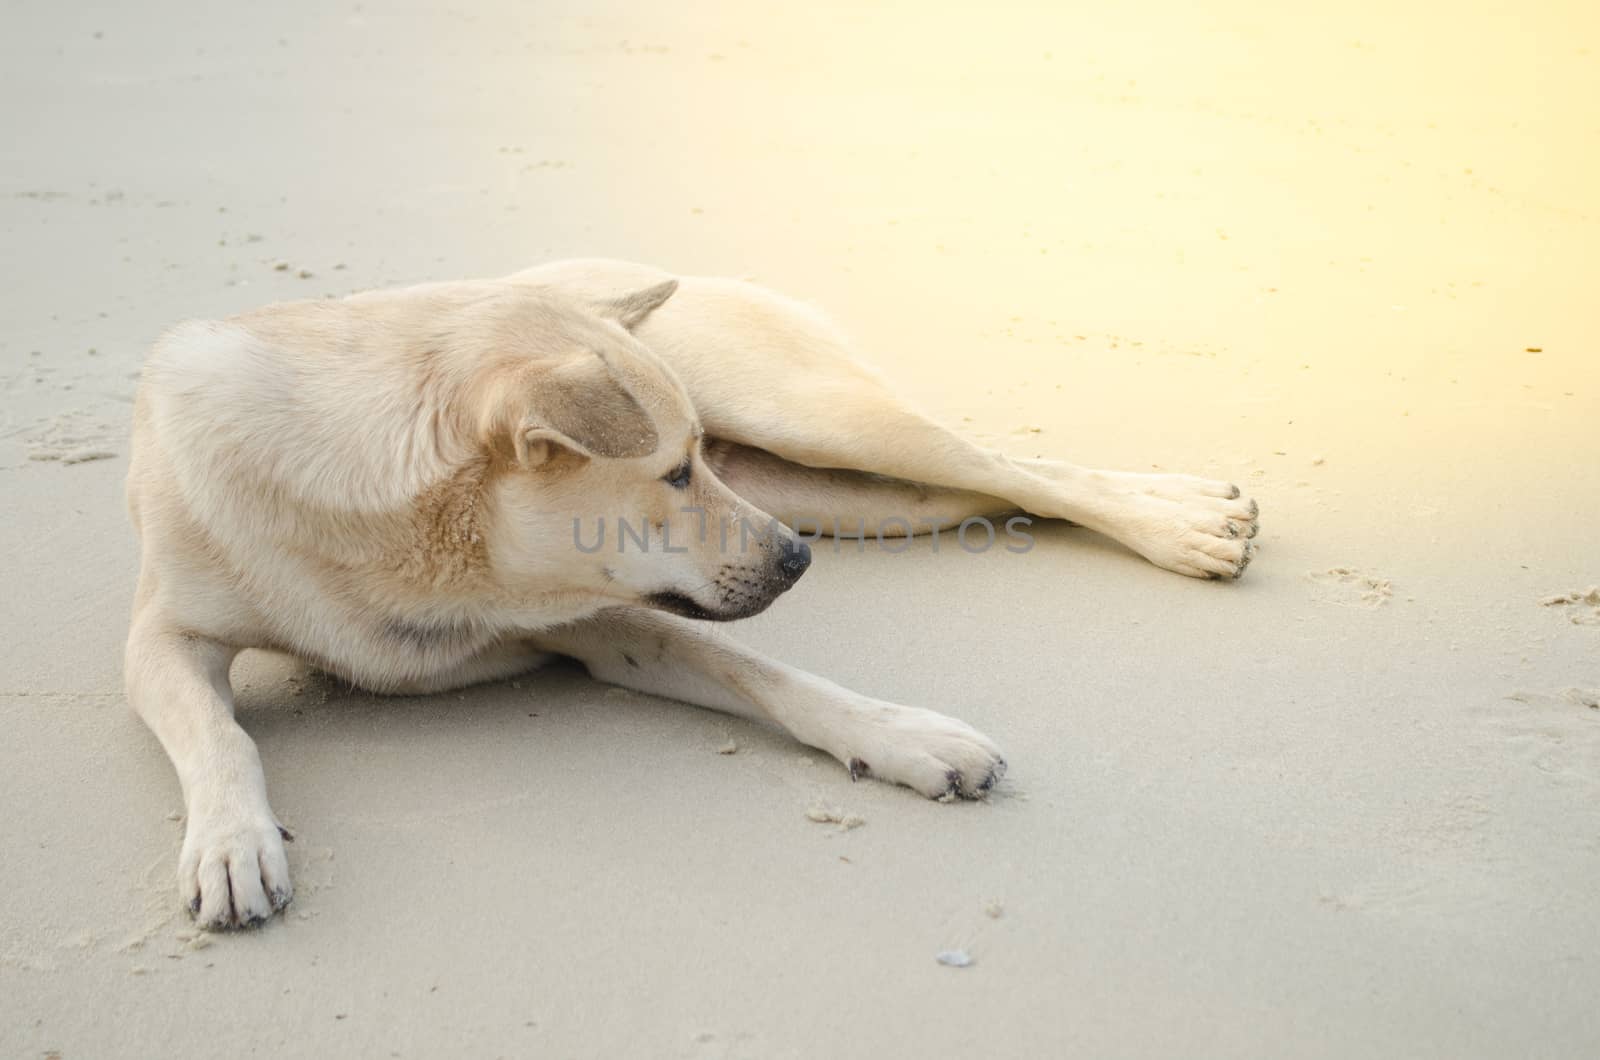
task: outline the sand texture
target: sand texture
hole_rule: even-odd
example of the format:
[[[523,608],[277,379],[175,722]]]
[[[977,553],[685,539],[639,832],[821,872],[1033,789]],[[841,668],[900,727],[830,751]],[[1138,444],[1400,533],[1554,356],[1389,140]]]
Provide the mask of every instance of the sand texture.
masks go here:
[[[1600,582],[1600,18],[1594,7],[1414,5],[1110,4],[350,3],[61,5],[17,0],[0,35],[0,486],[6,499],[0,603],[0,1056],[1274,1057],[1600,1056],[1600,602],[1585,588]],[[350,691],[287,658],[250,654],[235,667],[240,719],[258,743],[298,886],[287,917],[249,935],[197,936],[176,903],[182,801],[169,762],[123,700],[119,668],[138,555],[121,501],[131,400],[144,350],[172,322],[395,283],[504,273],[542,260],[598,254],[755,279],[827,307],[909,396],[951,424],[1016,455],[1232,479],[1261,502],[1260,552],[1240,583],[1202,583],[1161,571],[1079,527],[1037,526],[1029,553],[819,548],[811,573],[737,637],[869,694],[955,713],[997,740],[1011,769],[988,802],[941,805],[864,779],[760,726],[594,684],[571,667],[447,695],[393,700]]]

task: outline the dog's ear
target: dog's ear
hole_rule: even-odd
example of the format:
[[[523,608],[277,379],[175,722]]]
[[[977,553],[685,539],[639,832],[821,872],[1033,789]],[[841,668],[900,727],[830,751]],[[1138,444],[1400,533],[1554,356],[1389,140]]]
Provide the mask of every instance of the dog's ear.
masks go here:
[[[524,422],[514,432],[512,443],[517,463],[522,467],[530,470],[544,467],[564,458],[587,459],[593,455],[578,442],[558,430],[530,422]]]
[[[521,466],[532,469],[553,465],[566,458],[630,458],[649,455],[660,442],[652,419],[599,356],[584,353],[558,362],[524,365],[497,386],[487,434]]]
[[[660,443],[653,420],[600,356],[584,353],[556,365],[534,380],[533,407],[541,423],[574,440],[587,453],[608,458],[633,458],[652,454]]]
[[[596,303],[595,310],[603,318],[616,321],[624,328],[631,331],[671,297],[679,287],[677,279],[670,279],[657,284],[631,292],[615,298]]]

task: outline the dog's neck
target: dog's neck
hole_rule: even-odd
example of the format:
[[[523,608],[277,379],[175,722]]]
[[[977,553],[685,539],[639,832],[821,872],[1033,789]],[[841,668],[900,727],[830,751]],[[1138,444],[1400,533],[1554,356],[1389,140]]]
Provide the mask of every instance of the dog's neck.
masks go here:
[[[486,535],[485,505],[494,473],[493,462],[487,456],[472,459],[458,467],[447,477],[420,491],[386,557],[402,581],[426,593],[466,589],[487,576],[489,562]]]

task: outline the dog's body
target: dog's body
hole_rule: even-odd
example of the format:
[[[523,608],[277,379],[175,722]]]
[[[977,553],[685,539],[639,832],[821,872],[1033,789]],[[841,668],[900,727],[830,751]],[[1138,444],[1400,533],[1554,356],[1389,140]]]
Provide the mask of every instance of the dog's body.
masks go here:
[[[674,278],[641,265],[584,260],[541,267],[494,282],[438,284],[324,302],[279,304],[223,323],[185,323],[151,353],[136,409],[128,499],[144,555],[127,652],[128,697],[170,753],[188,805],[179,890],[207,927],[254,923],[290,900],[288,867],[254,744],[234,720],[227,669],[240,649],[280,649],[378,692],[429,692],[512,675],[557,655],[575,657],[604,681],[776,723],[850,768],[934,796],[982,797],[1005,768],[995,745],[963,723],[930,711],[873,700],[749,652],[695,619],[730,620],[759,612],[803,573],[810,553],[789,528],[747,538],[775,514],[787,524],[916,533],[1019,511],[1077,522],[1115,538],[1162,566],[1197,577],[1236,577],[1249,562],[1256,507],[1229,485],[1181,476],[1100,473],[1050,461],[1014,461],[970,444],[911,410],[808,308],[743,282]],[[592,547],[601,525],[616,535]]]

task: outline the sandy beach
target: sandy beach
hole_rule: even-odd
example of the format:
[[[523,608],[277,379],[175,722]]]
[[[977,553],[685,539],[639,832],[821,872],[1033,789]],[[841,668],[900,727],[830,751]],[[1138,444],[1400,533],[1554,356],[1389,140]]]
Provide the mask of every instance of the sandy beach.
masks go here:
[[[647,3],[136,5],[92,9],[17,0],[0,35],[0,480],[6,500],[0,616],[0,1056],[1054,1057],[1582,1057],[1600,1048],[1600,308],[1600,14],[1578,3],[1517,10],[1358,3],[1321,16],[1243,4],[1024,5]],[[275,809],[292,831],[297,898],[285,917],[246,934],[197,934],[173,887],[183,807],[171,764],[122,696],[121,653],[139,557],[122,500],[132,396],[147,348],[173,322],[398,283],[498,274],[578,255],[632,258],[686,274],[742,275],[825,307],[905,392],[943,420],[1013,455],[1231,479],[1261,502],[1260,553],[1236,584],[1179,578],[1080,528],[1043,524],[1029,553],[821,546],[809,574],[771,610],[733,629],[740,640],[863,692],[960,716],[1005,747],[1011,773],[987,802],[947,805],[850,777],[830,759],[758,725],[596,684],[573,666],[437,697],[389,698],[354,692],[286,657],[247,653],[234,668],[239,719],[259,744]]]

